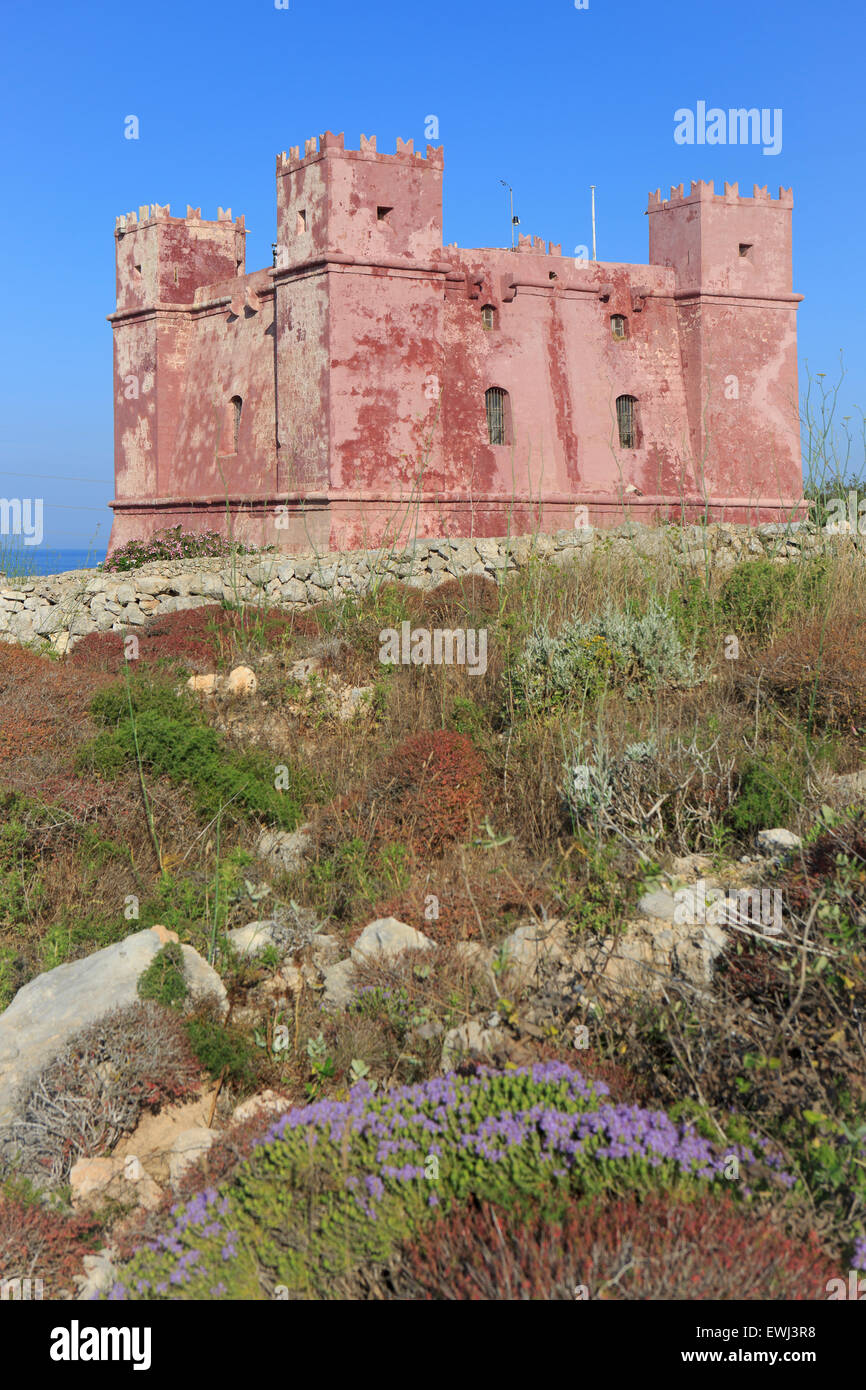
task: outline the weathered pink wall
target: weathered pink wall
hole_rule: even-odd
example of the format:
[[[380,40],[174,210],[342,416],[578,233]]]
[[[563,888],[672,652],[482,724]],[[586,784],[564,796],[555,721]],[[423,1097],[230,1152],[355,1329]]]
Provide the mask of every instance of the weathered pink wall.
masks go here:
[[[116,497],[112,547],[170,524],[218,529],[279,546],[355,547],[401,534],[489,535],[573,526],[580,506],[602,526],[629,512],[641,520],[708,514],[715,519],[766,520],[795,514],[801,499],[795,317],[800,296],[791,293],[791,193],[740,198],[735,186],[718,195],[704,183],[650,197],[650,265],[576,262],[540,240],[521,237],[517,250],[442,247],[442,150],[416,155],[410,141],[386,156],[362,136],[360,151],[345,151],[343,138],[330,133],[277,159],[277,253],[275,267],[245,274],[243,219],[204,222],[197,211],[177,219],[158,206],[117,221],[118,311],[112,317],[115,334]],[[509,392],[511,439],[505,446],[488,443],[483,393],[493,385]],[[619,446],[614,399],[624,393],[638,398],[638,447]],[[229,400],[243,399],[237,452],[231,442]],[[617,313],[628,321],[625,341],[613,339],[610,318]],[[494,327],[482,327],[482,307],[494,308]]]

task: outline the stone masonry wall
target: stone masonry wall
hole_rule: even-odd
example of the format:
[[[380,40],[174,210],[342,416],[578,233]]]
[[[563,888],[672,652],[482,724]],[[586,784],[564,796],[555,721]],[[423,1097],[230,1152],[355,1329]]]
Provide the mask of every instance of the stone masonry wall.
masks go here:
[[[830,534],[804,522],[747,528],[729,524],[654,528],[628,524],[608,530],[582,530],[506,538],[419,540],[401,549],[289,556],[270,552],[245,556],[150,563],[128,573],[108,573],[93,568],[24,581],[0,580],[0,642],[48,644],[61,655],[83,636],[95,632],[131,630],[162,614],[224,601],[262,604],[285,608],[309,606],[350,593],[361,594],[386,578],[429,588],[450,578],[476,574],[496,579],[542,558],[558,564],[600,553],[624,554],[632,550],[643,556],[661,558],[667,554],[675,563],[698,567],[730,567],[739,559],[763,555],[781,563],[829,545],[863,549],[858,537]]]

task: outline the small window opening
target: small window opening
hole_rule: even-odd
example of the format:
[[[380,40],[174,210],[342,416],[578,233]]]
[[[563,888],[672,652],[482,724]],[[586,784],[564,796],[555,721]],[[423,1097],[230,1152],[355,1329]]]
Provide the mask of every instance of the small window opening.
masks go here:
[[[504,445],[509,443],[510,424],[509,419],[509,399],[508,392],[501,388],[491,387],[485,393],[485,402],[489,444],[494,445]]]
[[[558,278],[557,273],[553,271],[549,271],[549,279],[554,280]]]
[[[748,258],[753,248],[753,244],[741,243],[739,245],[739,256],[742,258]]]
[[[613,315],[611,318],[611,330],[613,338],[618,341],[623,340],[627,337],[627,327],[625,315]]]
[[[482,325],[485,330],[489,330],[495,328],[496,324],[496,311],[494,306],[490,305],[484,305],[481,311],[481,317]]]
[[[377,220],[380,222],[386,222],[394,207],[389,206],[377,206]]]
[[[296,231],[297,236],[305,233],[307,229],[307,214],[306,210],[299,210],[297,214]]]
[[[231,429],[232,453],[238,453],[238,440],[240,437],[240,413],[243,409],[243,400],[238,396],[233,396],[228,405],[228,411],[229,415],[228,422]]]
[[[135,264],[134,269],[137,274],[141,275],[142,271],[142,267],[141,264]]]
[[[637,449],[637,399],[629,395],[624,395],[617,398],[616,403],[616,408],[620,447],[627,449]]]

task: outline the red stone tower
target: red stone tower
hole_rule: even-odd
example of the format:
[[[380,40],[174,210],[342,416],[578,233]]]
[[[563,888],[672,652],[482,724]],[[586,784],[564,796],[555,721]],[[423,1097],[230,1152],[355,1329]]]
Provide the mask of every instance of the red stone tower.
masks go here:
[[[681,184],[664,203],[658,191],[649,198],[649,262],[673,268],[676,277],[675,294],[693,456],[698,484],[709,498],[765,499],[771,504],[802,495],[796,341],[796,309],[803,296],[792,293],[792,190],[780,189],[778,200],[756,185],[753,197],[739,196],[737,185],[725,184],[724,192],[715,195],[713,182],[693,182],[687,196]]]
[[[116,220],[117,311],[110,317],[114,331],[114,366],[116,501],[150,499],[152,503],[165,502],[183,493],[183,474],[175,465],[177,435],[182,419],[188,352],[200,312],[193,304],[200,287],[244,275],[244,217],[232,223],[231,212],[220,209],[217,221],[202,221],[199,209],[188,208],[186,218],[172,218],[169,206],[147,205]]]

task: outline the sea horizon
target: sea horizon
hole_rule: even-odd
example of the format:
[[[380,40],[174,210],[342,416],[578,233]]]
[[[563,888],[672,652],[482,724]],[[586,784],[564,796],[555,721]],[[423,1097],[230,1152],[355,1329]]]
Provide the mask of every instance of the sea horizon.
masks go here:
[[[16,546],[13,552],[4,554],[0,544],[0,574],[7,574],[19,578],[51,576],[81,569],[94,569],[106,559],[108,549],[104,546],[94,547]]]

